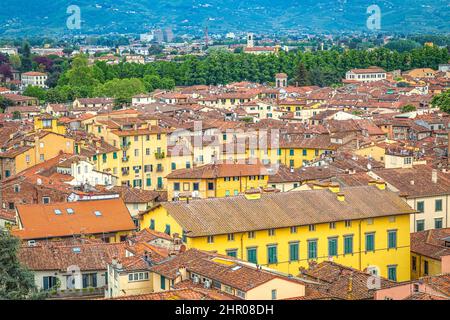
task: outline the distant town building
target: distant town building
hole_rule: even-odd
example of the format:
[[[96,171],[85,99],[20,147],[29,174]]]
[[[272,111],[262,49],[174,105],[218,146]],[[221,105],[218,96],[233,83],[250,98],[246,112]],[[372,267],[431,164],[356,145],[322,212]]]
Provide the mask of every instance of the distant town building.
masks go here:
[[[382,80],[386,79],[386,72],[384,69],[377,67],[370,67],[366,69],[353,69],[347,72],[345,80],[348,81],[365,82],[369,82]]]
[[[21,79],[22,87],[25,88],[28,86],[35,86],[43,88],[47,87],[45,83],[48,77],[46,73],[36,72],[27,72],[22,74]]]

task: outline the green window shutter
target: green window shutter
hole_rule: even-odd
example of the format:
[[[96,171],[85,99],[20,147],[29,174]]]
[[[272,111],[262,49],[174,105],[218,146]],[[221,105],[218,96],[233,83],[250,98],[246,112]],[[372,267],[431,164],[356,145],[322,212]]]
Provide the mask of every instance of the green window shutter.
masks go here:
[[[331,256],[336,256],[337,254],[337,239],[335,238],[333,238],[328,240],[328,255]]]
[[[353,252],[353,237],[351,236],[346,236],[344,239],[344,254],[352,254]]]
[[[375,249],[374,239],[375,235],[372,233],[366,235],[366,251],[374,251]]]
[[[292,261],[298,261],[299,259],[299,244],[297,243],[291,243],[289,246],[289,260]]]
[[[147,186],[151,186],[151,178],[147,178],[146,180],[146,184]]]
[[[150,227],[148,227],[152,230],[155,230],[155,221],[156,220],[152,219],[150,221]]]
[[[161,275],[160,277],[161,289],[164,290],[166,289],[166,279],[165,277]]]
[[[248,248],[247,251],[247,260],[252,263],[257,264],[257,249],[255,248]]]
[[[269,246],[268,249],[268,263],[270,264],[277,263],[277,247],[275,246]]]
[[[317,257],[317,241],[313,240],[315,241],[308,241],[308,259],[316,259]]]
[[[388,248],[396,248],[397,246],[397,232],[395,231],[388,231]]]
[[[97,155],[93,155],[93,160],[96,161],[97,159]]]
[[[117,152],[114,152],[113,155],[113,159],[117,159]]]
[[[303,149],[302,154],[303,156],[307,156],[307,149]]]

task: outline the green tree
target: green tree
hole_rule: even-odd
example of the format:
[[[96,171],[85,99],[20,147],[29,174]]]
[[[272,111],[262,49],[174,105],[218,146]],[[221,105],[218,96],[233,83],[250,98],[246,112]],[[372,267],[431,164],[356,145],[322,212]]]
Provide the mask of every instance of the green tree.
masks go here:
[[[450,90],[446,90],[448,91],[443,92],[440,94],[434,96],[431,102],[432,106],[435,107],[439,108],[442,111],[446,113],[450,114]]]
[[[37,98],[41,101],[45,101],[46,97],[46,90],[42,88],[35,86],[27,86],[25,90],[23,91],[23,95]]]
[[[10,65],[15,69],[18,70],[20,69],[22,65],[20,56],[18,55],[10,55],[9,58]]]
[[[120,103],[131,103],[131,99],[134,95],[146,92],[145,87],[143,83],[140,79],[133,78],[131,79],[115,79],[108,81],[103,84],[97,86],[94,90],[94,95],[101,97],[112,97],[116,99]]]
[[[401,112],[404,113],[411,112],[416,110],[416,107],[414,105],[408,104],[403,106],[402,105]]]
[[[21,114],[20,112],[16,110],[16,111],[13,112],[12,118],[13,120],[17,120],[21,119]]]
[[[20,244],[20,240],[10,235],[8,231],[0,231],[0,299],[16,300],[23,299],[33,299],[42,298],[42,295],[38,293],[34,281],[34,277],[32,273],[23,266],[21,264],[18,258],[18,252]]]

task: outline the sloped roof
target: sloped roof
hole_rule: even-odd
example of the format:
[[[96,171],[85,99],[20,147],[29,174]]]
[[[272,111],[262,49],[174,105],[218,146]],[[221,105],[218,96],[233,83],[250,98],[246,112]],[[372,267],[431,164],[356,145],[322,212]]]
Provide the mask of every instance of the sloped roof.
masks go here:
[[[23,239],[36,239],[60,237],[64,237],[83,234],[96,234],[130,230],[134,230],[135,226],[127,209],[122,199],[110,199],[106,200],[102,200],[84,201],[61,203],[18,205],[16,209],[21,222],[23,229],[19,230],[14,230],[13,234]],[[67,209],[72,209],[73,213],[69,214]],[[61,213],[57,215],[55,210],[59,210]],[[100,212],[100,215],[95,214],[96,210]]]
[[[386,190],[381,190],[372,186],[342,188],[345,198],[344,202],[337,200],[336,194],[328,190],[313,190],[283,193],[268,193],[262,194],[260,199],[248,199],[244,196],[195,200],[188,202],[169,202],[161,204],[168,212],[183,228],[192,237],[270,229],[346,220],[415,213],[403,200],[394,193]]]

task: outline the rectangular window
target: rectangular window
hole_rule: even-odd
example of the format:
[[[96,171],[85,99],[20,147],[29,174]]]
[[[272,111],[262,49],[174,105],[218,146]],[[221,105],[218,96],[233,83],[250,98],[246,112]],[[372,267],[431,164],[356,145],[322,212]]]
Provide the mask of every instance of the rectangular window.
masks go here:
[[[226,255],[232,257],[236,258],[237,256],[237,251],[236,249],[232,249],[230,250],[226,250]]]
[[[152,230],[155,230],[155,221],[156,220],[152,219],[150,221],[150,226],[148,227]]]
[[[253,247],[255,248],[247,248],[247,261],[251,263],[257,264],[257,248]]]
[[[179,182],[175,182],[174,185],[174,191],[180,191],[180,183]]]
[[[166,278],[162,275],[160,275],[160,281],[161,287],[160,285],[161,290],[165,290],[166,288]]]
[[[274,236],[275,234],[275,229],[269,229],[268,232],[269,237],[270,236]]]
[[[214,236],[208,236],[207,239],[207,243],[214,243]]]
[[[345,220],[345,227],[351,227],[351,220]]]
[[[297,242],[293,243],[290,243],[289,246],[289,260],[292,261],[298,261],[299,259],[299,243]]]
[[[165,231],[166,234],[169,235],[171,234],[171,231],[170,224],[166,224]]]
[[[308,259],[316,259],[317,257],[317,240],[308,240]]]
[[[290,167],[293,168],[294,166],[294,160],[290,160],[289,163],[290,163]]]
[[[193,191],[198,191],[199,189],[199,183],[193,183]]]
[[[435,201],[435,211],[438,212],[442,211],[442,200],[440,199],[436,200]]]
[[[351,236],[344,236],[344,254],[353,254],[353,235],[349,235]]]
[[[375,233],[367,233],[365,238],[366,242],[365,241],[366,247],[366,252],[371,251],[375,251]]]
[[[414,256],[412,256],[412,270],[415,271],[417,270],[417,258]]]
[[[294,156],[294,150],[292,149],[290,149],[290,156]]]
[[[336,229],[336,222],[330,222],[329,224],[329,228],[332,229]]]
[[[234,241],[234,234],[232,233],[228,234],[227,237],[228,241]]]
[[[172,162],[171,164],[171,168],[172,170],[176,170],[176,163]]]
[[[267,256],[268,254],[268,264],[278,263],[277,262],[277,246],[275,245],[271,245],[267,247],[268,251]]]
[[[435,229],[441,229],[443,224],[443,219],[441,218],[436,218],[434,219],[435,223]]]
[[[424,230],[425,228],[425,222],[422,218],[421,220],[417,220],[416,223],[416,231],[419,232]]]
[[[271,292],[271,294],[272,300],[276,300],[277,298],[277,290],[275,289],[274,288]]]
[[[312,224],[308,226],[310,232],[311,231],[315,231],[315,229],[316,229],[314,224]]]
[[[307,149],[303,149],[302,151],[302,155],[305,156],[307,156]]]
[[[254,239],[255,237],[255,232],[253,231],[249,231],[248,234],[248,238],[250,239]]]
[[[338,239],[336,238],[329,238],[328,241],[328,256],[330,257],[334,256],[338,256],[337,255],[338,247],[337,249],[338,243]]]
[[[425,212],[424,211],[424,201],[421,201],[417,202],[417,211],[419,211],[421,213]]]
[[[397,266],[388,266],[388,279],[392,281],[397,281]]]
[[[424,273],[425,277],[427,275],[429,275],[429,264],[427,260],[424,260]]]
[[[296,226],[292,226],[291,228],[290,226],[290,233],[293,234],[297,233],[297,227]]]
[[[397,231],[395,230],[389,230],[388,233],[388,249],[397,248]]]
[[[186,161],[186,169],[190,169],[191,167],[189,160],[187,163]]]
[[[214,183],[212,182],[208,182],[208,190],[210,191],[214,190]]]

